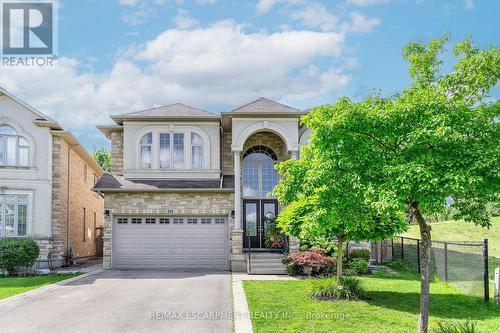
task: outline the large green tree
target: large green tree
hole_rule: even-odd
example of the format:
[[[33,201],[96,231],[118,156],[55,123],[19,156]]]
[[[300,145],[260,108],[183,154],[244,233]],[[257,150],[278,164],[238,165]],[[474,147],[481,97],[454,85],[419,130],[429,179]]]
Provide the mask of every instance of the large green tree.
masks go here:
[[[441,55],[448,40],[447,36],[432,41],[425,45],[418,42],[411,43],[403,50],[403,58],[409,62],[413,82],[408,88],[389,98],[373,95],[358,103],[342,97],[333,105],[326,105],[313,109],[304,119],[304,123],[314,131],[311,140],[317,155],[322,157],[316,162],[322,165],[318,177],[331,179],[331,183],[344,182],[346,173],[353,179],[352,186],[355,192],[363,191],[363,207],[374,209],[382,216],[398,211],[411,210],[420,228],[421,240],[421,291],[419,332],[428,332],[429,278],[429,266],[431,246],[431,227],[426,217],[445,211],[447,199],[451,197],[458,212],[455,217],[486,227],[490,225],[485,205],[499,200],[500,176],[500,132],[499,125],[500,103],[488,96],[490,90],[497,84],[500,77],[500,50],[494,47],[482,51],[468,38],[456,45],[452,52],[456,63],[448,73],[442,73]],[[279,167],[286,177],[295,174],[297,184],[303,178],[307,189],[307,171],[301,170],[294,162],[293,167]],[[345,186],[345,193],[338,192],[334,195],[351,197],[349,186]],[[297,192],[305,191],[296,185]],[[309,195],[310,190],[301,193]]]

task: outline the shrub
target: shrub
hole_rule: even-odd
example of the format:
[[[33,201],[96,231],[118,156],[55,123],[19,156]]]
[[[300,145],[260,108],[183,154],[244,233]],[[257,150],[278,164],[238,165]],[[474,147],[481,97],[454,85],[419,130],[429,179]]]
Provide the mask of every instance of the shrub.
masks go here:
[[[286,236],[274,225],[270,227],[266,230],[266,231],[264,239],[264,245],[268,248],[282,248],[284,245]]]
[[[284,260],[287,266],[298,266],[303,269],[309,267],[315,272],[318,273],[328,265],[335,265],[336,263],[334,259],[325,255],[320,251],[307,251],[303,252],[297,252],[289,254]]]
[[[0,267],[8,272],[9,275],[15,275],[20,268],[29,268],[35,263],[39,255],[39,247],[35,241],[27,239],[2,239],[0,242]]]
[[[286,266],[286,273],[291,276],[301,275],[304,273],[303,268],[302,266],[299,266],[291,263]]]
[[[337,284],[336,278],[325,278],[314,281],[309,293],[312,298],[318,300],[359,300],[366,299],[365,293],[360,280],[354,277],[344,276],[341,280],[341,284]]]
[[[336,242],[335,242],[323,237],[318,237],[313,239],[301,239],[300,241],[301,245],[300,250],[303,251],[314,250],[319,249],[326,255],[331,257],[335,257],[337,246]]]
[[[361,274],[365,274],[369,272],[369,269],[368,262],[361,258],[357,258],[350,261],[349,266],[350,270],[359,275]]]
[[[459,323],[445,323],[439,322],[438,325],[438,329],[435,330],[436,333],[476,333],[478,332],[475,327],[475,324],[471,322],[467,321],[463,323],[457,322]]]
[[[350,252],[349,256],[351,259],[355,259],[359,258],[364,260],[368,262],[370,260],[371,256],[371,254],[369,250],[365,249],[357,249],[359,250],[354,250]]]

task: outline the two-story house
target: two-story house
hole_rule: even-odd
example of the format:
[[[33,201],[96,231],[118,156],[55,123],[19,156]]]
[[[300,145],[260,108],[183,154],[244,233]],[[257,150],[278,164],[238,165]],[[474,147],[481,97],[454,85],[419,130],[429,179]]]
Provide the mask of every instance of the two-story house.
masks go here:
[[[264,246],[267,224],[278,212],[279,206],[271,191],[279,179],[274,164],[287,159],[298,158],[300,146],[306,142],[310,132],[298,123],[303,111],[263,98],[261,98],[231,111],[215,114],[181,104],[175,104],[133,113],[111,116],[116,125],[98,127],[112,143],[112,173],[104,175],[93,190],[104,194],[105,217],[104,228],[104,268],[200,268],[239,271],[246,271],[246,254],[249,249],[254,252],[272,251]],[[298,249],[298,240],[290,239],[290,250]]]
[[[95,256],[99,254],[100,234],[102,229],[103,197],[91,190],[103,174],[103,170],[72,134],[66,131],[56,122],[21,100],[0,88],[0,238],[33,238],[40,247],[40,260],[47,260],[50,252],[55,267],[67,264],[69,260]]]

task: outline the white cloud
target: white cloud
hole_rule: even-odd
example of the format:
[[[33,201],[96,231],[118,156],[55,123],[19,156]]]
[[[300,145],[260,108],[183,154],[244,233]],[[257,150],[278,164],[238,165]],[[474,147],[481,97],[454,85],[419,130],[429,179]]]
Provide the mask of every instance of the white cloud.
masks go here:
[[[337,26],[339,19],[338,17],[328,12],[325,7],[316,3],[314,3],[295,11],[291,15],[292,19],[298,20],[302,22],[306,27],[311,28],[319,28],[325,31],[331,31]]]
[[[212,5],[216,3],[218,1],[216,0],[196,0],[196,3],[200,5]]]
[[[150,7],[146,6],[142,7],[135,11],[130,13],[124,14],[122,18],[123,22],[133,26],[140,25],[146,22],[151,18],[156,16],[156,13],[154,9]]]
[[[475,1],[473,0],[464,0],[465,4],[465,8],[469,10],[471,10],[475,8]]]
[[[189,13],[187,10],[183,9],[178,9],[176,17],[173,18],[174,23],[175,23],[177,28],[180,29],[188,29],[194,27],[198,25],[198,21],[190,17],[189,18]]]
[[[85,65],[74,59],[62,58],[58,66],[51,68],[3,68],[0,72],[0,85],[56,119],[70,130],[110,121],[107,115],[136,110],[159,104],[182,102],[196,106],[211,105],[236,105],[260,96],[273,98],[298,100],[307,96],[313,96],[340,88],[349,83],[350,77],[341,66],[320,68],[312,65],[317,58],[329,58],[331,63],[342,60],[345,47],[345,37],[343,33],[329,32],[300,31],[292,30],[273,33],[245,31],[242,26],[230,21],[224,21],[205,28],[198,28],[189,30],[173,29],[165,31],[144,45],[125,48],[124,56],[118,58],[109,71],[96,73],[85,70]]]
[[[137,5],[141,0],[119,0],[119,3],[120,5],[133,6]]]
[[[323,6],[317,3],[313,3],[305,6],[291,12],[291,18],[301,22],[306,28],[318,28],[324,31],[338,31],[346,33],[352,32],[365,33],[371,32],[373,28],[380,24],[380,19],[375,17],[371,18],[367,18],[359,12],[354,11],[350,13],[348,21],[344,21],[342,22],[340,17],[332,14]]]
[[[344,29],[347,31],[363,33],[367,33],[370,32],[377,26],[381,23],[380,19],[376,18],[377,17],[371,18],[367,18],[358,12],[350,12],[351,19],[352,20],[344,25]]]
[[[293,5],[300,4],[306,4],[309,2],[305,0],[259,0],[259,1],[256,6],[256,10],[260,13],[264,13],[268,12],[271,8],[277,4],[281,3]]]
[[[364,7],[369,6],[382,4],[386,4],[390,2],[392,0],[348,0],[349,3],[358,6],[362,6]]]

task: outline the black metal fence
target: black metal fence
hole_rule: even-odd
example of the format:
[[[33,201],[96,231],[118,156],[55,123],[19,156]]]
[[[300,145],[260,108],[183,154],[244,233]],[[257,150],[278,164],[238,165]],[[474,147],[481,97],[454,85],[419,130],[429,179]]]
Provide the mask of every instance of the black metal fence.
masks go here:
[[[430,268],[431,279],[437,277],[442,281],[450,282],[459,289],[468,294],[484,297],[485,301],[489,300],[488,248],[488,239],[481,241],[432,241]],[[406,263],[417,272],[420,272],[420,239],[404,237],[394,237],[392,243],[392,255],[394,260],[400,259]]]

